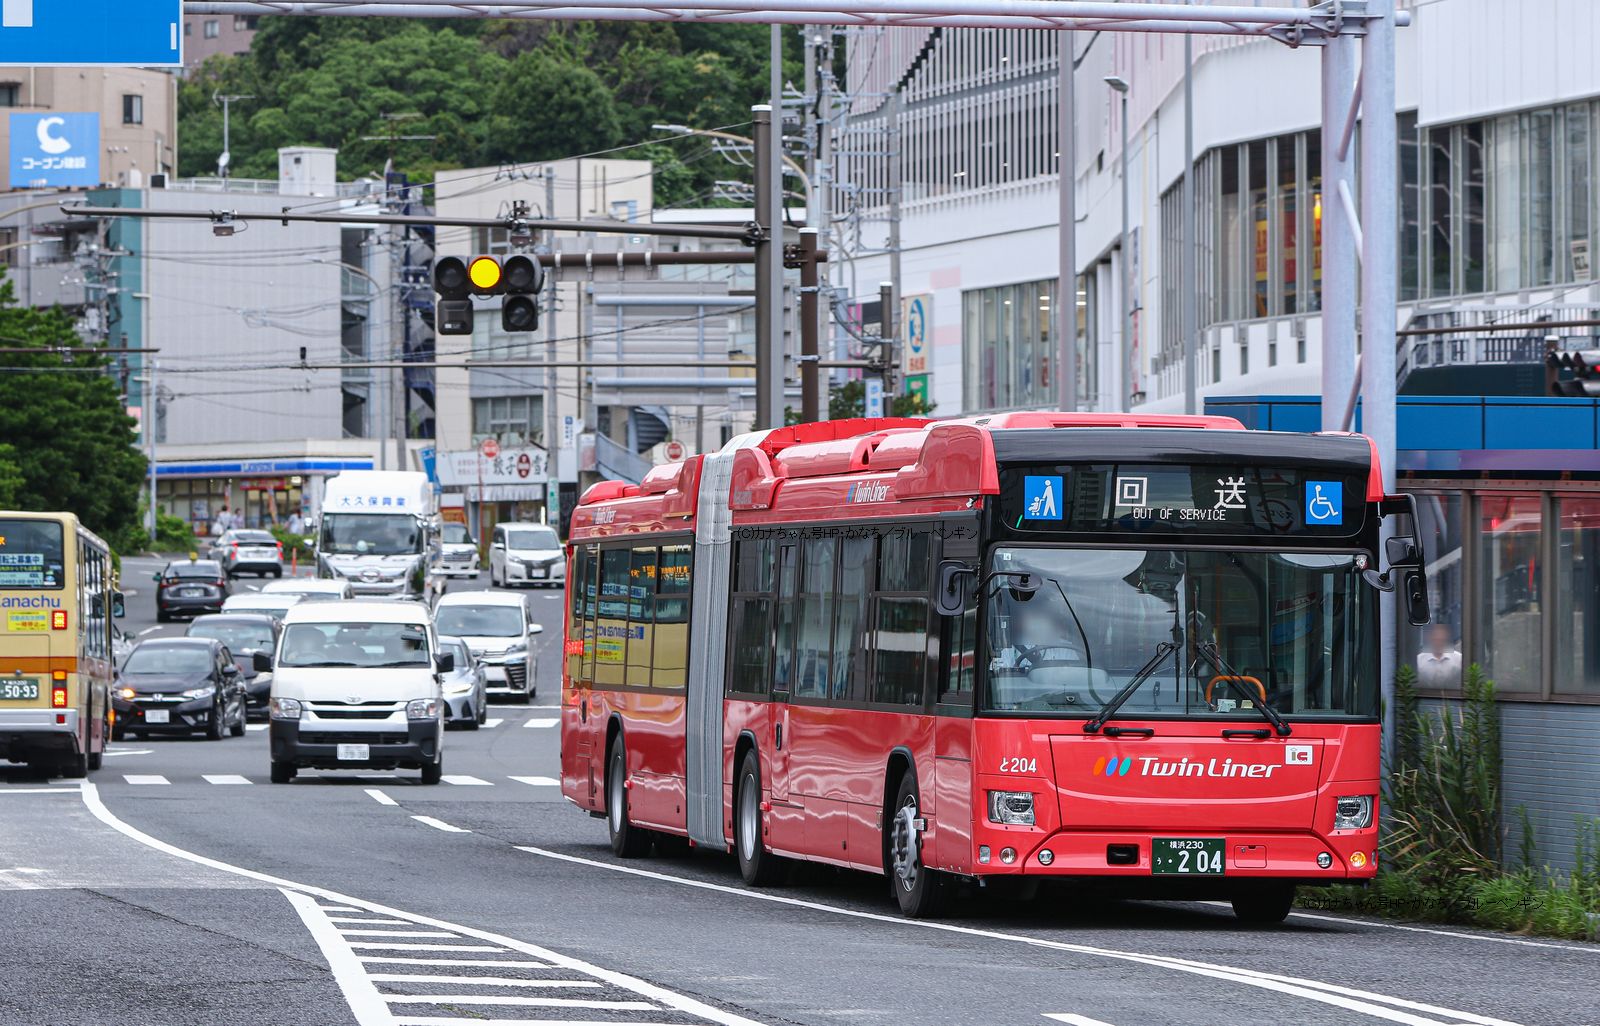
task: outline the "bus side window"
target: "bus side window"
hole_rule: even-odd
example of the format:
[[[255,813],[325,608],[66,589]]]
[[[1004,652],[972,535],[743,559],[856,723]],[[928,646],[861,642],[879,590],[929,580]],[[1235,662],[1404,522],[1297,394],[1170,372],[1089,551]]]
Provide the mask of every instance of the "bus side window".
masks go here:
[[[598,643],[598,579],[600,568],[600,555],[598,547],[590,545],[588,549],[588,566],[581,582],[584,623],[583,633],[584,647],[583,679],[592,685],[595,679]]]
[[[665,545],[661,548],[655,612],[655,640],[653,660],[653,686],[660,688],[682,688],[686,686],[690,626],[689,619],[692,582],[691,572],[692,548],[689,544]]]
[[[654,617],[656,599],[658,550],[653,546],[633,547],[629,575],[627,645],[625,682],[630,686],[650,687],[652,682],[653,650],[655,640]]]
[[[732,635],[730,642],[732,651],[726,688],[727,693],[765,695],[769,692],[772,657],[774,651],[773,632],[775,541],[771,538],[740,540],[735,555],[734,590],[731,613]]]
[[[587,595],[587,584],[591,576],[591,553],[587,547],[574,547],[569,585],[569,602],[567,638],[567,676],[574,684],[584,678],[586,652],[592,643],[592,634],[585,633],[587,625],[584,615],[584,605]]]
[[[873,668],[870,702],[904,707],[923,707],[925,703],[929,640],[928,566],[932,536],[927,526],[895,526],[883,535],[874,599]]]
[[[780,545],[778,568],[778,590],[776,612],[776,630],[774,642],[773,693],[777,695],[788,695],[793,684],[795,628],[798,576],[798,544],[791,542]]]
[[[838,546],[838,539],[830,537],[806,539],[801,548],[801,589],[797,606],[797,632],[793,688],[793,695],[798,698],[827,698],[830,694],[830,677],[832,666],[832,627],[836,594],[834,588]]]
[[[846,538],[840,546],[840,560],[837,608],[833,642],[834,650],[831,698],[863,701],[867,698],[865,645],[866,623],[873,571],[875,537]]]
[[[627,548],[609,548],[600,550],[600,577],[597,607],[595,685],[617,687],[626,683],[626,662],[628,605],[631,562],[631,550]]]
[[[969,609],[960,617],[944,617],[945,651],[947,655],[940,677],[939,704],[970,706],[972,699],[977,623],[976,609]]]

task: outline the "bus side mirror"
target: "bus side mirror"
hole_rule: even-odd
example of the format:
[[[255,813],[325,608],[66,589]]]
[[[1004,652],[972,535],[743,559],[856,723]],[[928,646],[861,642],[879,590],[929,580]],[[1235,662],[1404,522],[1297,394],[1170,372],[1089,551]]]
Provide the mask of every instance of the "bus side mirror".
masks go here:
[[[1427,593],[1425,573],[1421,568],[1407,569],[1402,572],[1401,583],[1402,601],[1404,602],[1409,623],[1414,626],[1422,626],[1431,623],[1431,611]]]
[[[964,614],[969,603],[971,583],[975,570],[956,560],[946,560],[939,563],[935,601],[935,609],[940,615],[959,616]]]
[[[125,601],[123,593],[119,592],[112,593],[112,616],[119,619],[125,617]]]

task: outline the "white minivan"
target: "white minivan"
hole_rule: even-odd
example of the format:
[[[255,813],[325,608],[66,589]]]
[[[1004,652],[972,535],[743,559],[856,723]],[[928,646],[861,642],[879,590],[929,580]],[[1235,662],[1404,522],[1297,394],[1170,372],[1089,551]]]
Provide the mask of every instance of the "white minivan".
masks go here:
[[[439,634],[461,638],[483,663],[489,696],[504,696],[525,704],[536,695],[534,636],[542,632],[542,626],[531,619],[522,596],[503,592],[448,592],[435,604],[434,619]]]
[[[512,522],[498,524],[494,527],[489,550],[491,586],[507,586],[526,584],[562,586],[566,577],[565,553],[556,531],[547,525]]]
[[[444,716],[440,676],[453,668],[453,656],[439,647],[428,607],[410,601],[352,600],[339,602],[301,602],[287,610],[278,646],[269,706],[272,783],[289,783],[301,768],[419,769],[424,785],[441,781]]]

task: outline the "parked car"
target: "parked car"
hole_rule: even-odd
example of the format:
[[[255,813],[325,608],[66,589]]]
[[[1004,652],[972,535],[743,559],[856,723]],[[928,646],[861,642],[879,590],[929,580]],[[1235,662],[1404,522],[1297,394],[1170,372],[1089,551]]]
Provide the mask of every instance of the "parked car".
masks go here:
[[[345,602],[315,602],[298,604],[286,617],[276,659],[270,707],[270,771],[273,784],[289,784],[302,768],[420,769],[422,784],[435,785],[442,779],[442,745],[444,717],[440,677],[453,671],[453,654],[439,650],[428,607],[418,602],[386,600]]]
[[[271,616],[281,621],[289,609],[302,601],[299,596],[261,592],[232,595],[224,602],[220,611],[227,614],[248,613],[257,613]]]
[[[447,576],[463,576],[476,578],[480,571],[480,555],[477,541],[464,523],[447,522],[442,525],[440,572]]]
[[[565,552],[554,529],[544,525],[514,522],[495,525],[489,551],[491,586],[506,586],[526,583],[538,585],[563,586],[566,575]]]
[[[335,579],[295,577],[289,579],[273,581],[262,586],[261,594],[279,596],[299,596],[301,601],[321,601],[349,599],[355,596],[349,579]]]
[[[246,722],[246,694],[240,669],[225,644],[212,638],[153,638],[138,643],[120,670],[113,690],[114,740],[130,735],[205,733],[212,740],[221,740],[225,733],[243,736]]]
[[[228,576],[233,579],[243,573],[253,573],[258,577],[281,577],[283,573],[283,547],[271,533],[263,530],[235,529],[223,533],[211,547],[210,557],[221,563]]]
[[[441,635],[438,639],[441,652],[452,652],[454,665],[450,673],[441,675],[441,687],[445,705],[446,727],[456,726],[469,730],[476,730],[487,719],[487,682],[483,666],[463,639]]]
[[[434,610],[435,627],[443,635],[461,638],[484,666],[488,695],[502,695],[524,704],[536,695],[534,636],[542,632],[542,626],[532,621],[522,597],[507,592],[452,592],[440,598]]]
[[[222,642],[238,658],[246,692],[247,713],[253,718],[266,719],[272,679],[271,663],[280,629],[279,620],[266,613],[223,613],[196,617],[185,632],[187,637],[211,638]],[[256,653],[265,655],[267,662],[264,668],[256,666]]]
[[[174,560],[154,576],[156,583],[156,609],[158,622],[167,622],[177,616],[188,616],[220,612],[230,590],[227,575],[218,561],[191,558],[186,560]]]

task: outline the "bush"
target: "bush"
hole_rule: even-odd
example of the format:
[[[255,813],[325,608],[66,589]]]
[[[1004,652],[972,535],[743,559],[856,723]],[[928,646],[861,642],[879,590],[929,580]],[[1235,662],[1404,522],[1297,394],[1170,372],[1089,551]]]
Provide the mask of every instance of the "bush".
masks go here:
[[[193,534],[188,524],[180,518],[160,513],[157,519],[157,536],[153,547],[145,523],[148,513],[145,508],[140,514],[137,524],[129,525],[118,531],[109,541],[115,552],[129,555],[151,551],[162,553],[187,553],[200,551],[201,543]]]

